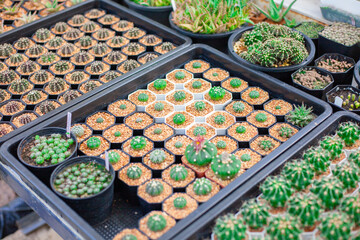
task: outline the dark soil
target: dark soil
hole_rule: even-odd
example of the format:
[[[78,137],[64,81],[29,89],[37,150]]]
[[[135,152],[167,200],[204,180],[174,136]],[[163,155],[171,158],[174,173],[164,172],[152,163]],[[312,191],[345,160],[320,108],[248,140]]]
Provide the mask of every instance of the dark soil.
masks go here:
[[[341,107],[347,110],[351,110],[349,111],[356,110],[360,110],[360,98],[359,100],[360,95],[357,93],[351,90],[341,89],[343,90],[339,90],[328,95],[328,98],[331,103],[335,103],[335,97],[337,96],[343,99],[343,104]]]

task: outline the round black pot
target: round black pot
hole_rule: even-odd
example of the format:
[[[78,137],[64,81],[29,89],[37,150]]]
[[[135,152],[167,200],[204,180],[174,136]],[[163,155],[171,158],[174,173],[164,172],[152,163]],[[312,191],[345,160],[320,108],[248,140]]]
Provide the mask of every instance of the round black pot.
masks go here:
[[[78,143],[76,138],[71,132],[70,135],[71,137],[74,141],[75,146],[75,150],[72,153],[64,162],[48,166],[41,166],[33,165],[29,164],[22,159],[21,154],[24,147],[31,139],[37,135],[41,136],[50,135],[55,133],[59,133],[63,135],[67,134],[66,133],[66,129],[62,128],[54,127],[50,127],[52,128],[45,128],[37,131],[29,135],[22,140],[18,146],[17,151],[17,153],[18,157],[23,164],[35,175],[40,179],[47,184],[49,183],[49,179],[52,173],[56,167],[63,163],[68,162],[69,159],[74,157],[76,155],[78,147]]]
[[[293,86],[302,90],[318,98],[325,100],[326,98],[326,93],[330,91],[333,88],[334,80],[331,74],[317,67],[313,67],[311,66],[309,67],[305,67],[301,68],[295,72],[291,75]],[[327,76],[330,76],[331,80],[331,84],[330,82],[325,88],[321,89],[310,89],[302,85],[295,82],[294,80],[295,76],[299,71],[304,70],[313,70],[311,69],[315,69],[319,74]]]
[[[124,1],[128,6],[131,9],[145,16],[162,24],[166,26],[170,26],[169,24],[168,17],[170,14],[172,10],[172,5],[160,7],[152,7],[140,5],[135,3],[130,0],[124,0]]]
[[[348,85],[340,85],[336,86],[332,89],[326,94],[326,98],[327,102],[331,105],[334,111],[334,112],[341,111],[348,111],[353,112],[357,114],[360,114],[360,109],[351,111],[337,105],[330,101],[329,96],[333,93],[343,89],[351,91],[357,94],[358,95],[360,95],[360,90],[352,86]]]
[[[110,174],[111,172],[112,179],[111,183],[104,189],[99,193],[88,197],[82,198],[70,198],[56,191],[53,185],[56,176],[67,167],[78,163],[82,163],[95,162],[104,166],[105,166],[105,160],[99,157],[82,156],[73,158],[69,161],[65,162],[57,167],[52,174],[50,180],[50,184],[53,191],[73,209],[82,217],[91,224],[97,224],[103,221],[110,215],[112,206],[114,190],[114,185],[115,173],[113,167],[109,163]]]
[[[354,71],[354,75],[355,81],[359,89],[360,85],[360,59],[355,66]]]
[[[300,32],[299,33],[304,37],[305,41],[305,46],[309,53],[308,57],[304,60],[301,64],[283,67],[274,68],[265,67],[255,64],[249,62],[242,58],[234,51],[233,46],[235,42],[239,40],[244,32],[252,30],[255,26],[251,26],[239,30],[232,35],[230,37],[228,41],[228,51],[231,56],[239,62],[244,65],[255,70],[263,72],[268,74],[287,83],[291,83],[291,74],[300,68],[309,65],[313,61],[315,54],[315,46],[311,39],[307,36]]]
[[[182,34],[189,37],[193,40],[194,43],[201,43],[209,45],[221,51],[225,51],[227,47],[226,43],[231,35],[239,29],[224,33],[210,34],[206,34],[194,33],[183,29],[177,26],[172,20],[172,14],[170,14],[169,17],[169,22],[171,27]],[[242,26],[247,26],[247,23]]]

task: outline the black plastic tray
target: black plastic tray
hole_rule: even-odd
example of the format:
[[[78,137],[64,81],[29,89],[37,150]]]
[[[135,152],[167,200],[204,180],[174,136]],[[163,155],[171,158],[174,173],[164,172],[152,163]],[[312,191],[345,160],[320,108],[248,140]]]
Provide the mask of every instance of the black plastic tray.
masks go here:
[[[267,166],[255,174],[245,183],[231,194],[226,197],[222,202],[214,207],[199,218],[175,237],[174,240],[193,239],[205,239],[206,237],[210,237],[216,218],[229,212],[237,212],[241,206],[245,201],[258,196],[260,192],[259,187],[260,183],[264,181],[269,175],[274,175],[279,174],[284,164],[289,160],[298,158],[302,156],[301,154],[309,147],[318,143],[319,140],[326,135],[334,133],[341,122],[352,121],[360,123],[360,116],[353,113],[342,111],[334,114],[309,134],[275,160],[271,162],[268,162]],[[252,168],[260,168],[261,163],[256,165]]]
[[[145,70],[140,73],[114,85],[109,89],[105,90],[91,98],[72,107],[67,111],[72,112],[74,122],[81,120],[91,113],[104,107],[111,102],[134,91],[138,88],[144,86],[149,82],[162,76],[175,68],[182,66],[191,59],[203,59],[218,67],[226,68],[231,75],[241,77],[254,86],[258,86],[268,91],[275,98],[281,98],[293,103],[301,104],[301,102],[313,107],[315,113],[318,117],[294,136],[262,160],[258,170],[277,157],[293,144],[298,141],[306,134],[326,119],[332,112],[331,107],[326,103],[316,98],[267,75],[247,68],[237,63],[228,56],[206,45],[193,45],[179,54],[173,55],[153,68]],[[112,239],[116,233],[126,227],[130,228],[137,227],[137,221],[142,215],[139,207],[132,205],[120,198],[121,193],[115,192],[112,216],[105,222],[92,227],[82,219],[38,179],[17,160],[16,151],[17,146],[23,137],[38,129],[50,126],[66,126],[66,111],[62,113],[15,137],[4,143],[0,151],[4,166],[0,170],[12,168],[12,173],[8,177],[12,186],[20,193],[24,192],[24,188],[18,189],[20,183],[16,182],[12,185],[13,179],[19,176],[26,188],[32,190],[30,198],[29,192],[25,192],[25,200],[60,234],[65,238],[70,235],[72,240],[77,235],[87,239]],[[203,204],[195,211],[185,219],[181,221],[165,235],[160,239],[172,239],[186,227],[209,210],[241,185],[256,172],[252,167],[227,187],[223,189],[209,201]],[[31,200],[36,197],[36,201]]]
[[[50,26],[60,21],[66,20],[73,16],[73,15],[83,13],[93,8],[101,8],[105,10],[109,13],[117,14],[122,18],[128,19],[134,22],[138,26],[148,31],[156,34],[166,40],[173,42],[177,47],[177,48],[131,71],[99,87],[87,94],[85,94],[74,100],[69,104],[65,104],[45,115],[20,128],[20,130],[16,129],[10,133],[0,138],[0,144],[23,131],[30,128],[51,117],[61,112],[75,104],[80,102],[124,79],[139,72],[173,54],[177,52],[180,52],[191,44],[191,39],[181,35],[175,31],[137,13],[118,4],[108,0],[87,0],[87,1],[70,8],[64,10],[60,12],[46,17],[39,20],[0,35],[0,44],[13,42],[21,37],[30,37],[37,29]]]

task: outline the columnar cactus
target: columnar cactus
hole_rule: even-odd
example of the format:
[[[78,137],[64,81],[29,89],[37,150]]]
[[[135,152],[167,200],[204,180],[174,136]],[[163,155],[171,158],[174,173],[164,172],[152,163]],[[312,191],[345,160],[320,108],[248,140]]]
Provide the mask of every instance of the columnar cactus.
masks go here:
[[[101,55],[105,54],[108,50],[108,48],[106,44],[104,43],[99,43],[95,45],[92,48],[92,49],[94,53],[95,54],[97,55]]]
[[[76,28],[72,28],[70,29],[65,33],[65,37],[68,39],[75,39],[79,38],[82,32],[78,29]]]
[[[30,102],[34,102],[32,103],[36,102],[41,99],[41,94],[39,90],[34,90],[30,91],[27,95],[27,100]]]
[[[64,40],[60,37],[57,36],[53,38],[48,41],[48,43],[51,48],[55,48],[56,49],[58,48],[63,44]]]
[[[331,160],[333,160],[339,157],[342,152],[343,146],[344,148],[343,140],[338,137],[326,136],[320,143],[321,147],[329,151]]]
[[[266,230],[271,239],[300,239],[300,235],[301,231],[300,226],[296,218],[293,217],[287,214],[286,215],[282,215],[275,217],[274,218],[270,220],[269,225]]]
[[[314,193],[321,201],[322,206],[326,209],[331,209],[329,210],[336,208],[340,203],[343,197],[344,193],[343,185],[341,181],[335,177],[324,177],[320,180],[314,180],[312,188],[309,190]]]
[[[324,148],[318,147],[316,148],[310,148],[305,152],[303,157],[306,162],[310,164],[311,164],[314,169],[315,173],[319,175],[320,174],[327,171],[329,167],[330,163],[330,155],[329,151],[322,149]]]
[[[241,162],[235,155],[225,152],[219,155],[218,155],[214,158],[213,159],[211,163],[211,168],[217,177],[223,180],[228,180],[234,178],[240,170],[241,168]]]
[[[127,59],[129,60],[124,61],[123,66],[124,70],[128,72],[138,67],[139,65],[139,63],[137,61],[132,59]]]
[[[247,238],[246,231],[246,227],[241,220],[236,218],[233,214],[228,214],[221,217],[217,218],[213,232],[216,237],[216,239],[221,240],[229,240],[231,239],[242,240]]]
[[[91,63],[90,68],[91,72],[94,73],[99,73],[103,71],[105,67],[103,62],[99,61],[93,61],[95,62]]]
[[[79,97],[79,93],[75,90],[70,90],[66,92],[63,95],[64,101],[67,103],[72,100],[77,99],[75,98]]]
[[[181,181],[185,180],[188,175],[188,171],[184,166],[180,165],[175,165],[177,166],[172,167],[169,174],[171,179],[175,181]]]
[[[74,45],[70,43],[66,43],[59,49],[60,53],[60,54],[68,56],[73,54],[74,53],[76,49],[75,45]]]
[[[24,79],[19,79],[15,80],[11,83],[10,88],[13,92],[18,93],[22,93],[28,89],[29,85],[29,84],[28,80]]]
[[[250,228],[255,230],[259,230],[268,224],[269,219],[270,215],[269,212],[269,207],[265,204],[257,202],[255,199],[251,199],[243,204],[240,210],[240,212],[244,221]]]
[[[226,91],[222,88],[217,86],[210,88],[208,95],[209,93],[210,98],[215,101],[217,101],[223,99],[226,93]]]
[[[64,90],[66,85],[66,82],[61,78],[55,78],[51,80],[50,79],[48,86],[51,92],[59,92]]]
[[[140,178],[142,174],[142,170],[139,166],[133,165],[131,166],[127,169],[127,173],[126,173],[128,178],[132,179],[136,180],[134,179],[138,179]]]
[[[160,195],[164,190],[164,186],[163,185],[160,181],[156,180],[151,180],[146,184],[145,189],[146,193],[153,197]]]
[[[57,61],[59,62],[55,63],[54,67],[55,71],[60,72],[58,73],[63,73],[69,70],[70,68],[70,63],[66,61]]]
[[[11,101],[7,103],[5,107],[5,110],[6,112],[11,114],[16,112],[20,110],[20,104],[18,102],[14,101]]]
[[[160,149],[155,149],[155,150],[151,152],[149,158],[151,162],[155,164],[159,164],[165,161],[166,157],[166,154],[164,150]]]
[[[202,177],[204,178],[197,178],[194,183],[193,188],[193,190],[195,194],[200,196],[203,195],[207,195],[211,193],[212,189],[212,185],[210,180],[206,178]]]
[[[324,220],[323,220],[318,228],[321,236],[326,240],[341,239],[350,239],[351,229],[353,225],[353,224],[348,217],[344,213],[340,212],[333,212],[326,216]]]
[[[349,147],[355,144],[356,141],[359,140],[360,136],[360,130],[358,125],[352,122],[347,122],[340,124],[340,125],[338,129],[337,134],[345,143],[345,145]]]
[[[28,74],[34,72],[36,69],[36,65],[33,61],[29,60],[25,62],[20,65],[20,70],[23,72],[21,73]]]
[[[34,75],[34,79],[38,82],[43,83],[47,81],[49,77],[49,75],[47,71],[43,70],[41,70],[37,71]]]
[[[217,155],[217,149],[215,145],[202,137],[199,137],[185,148],[185,156],[188,162],[191,164],[198,166],[204,166],[210,163]]]
[[[145,138],[141,136],[137,136],[133,137],[133,138],[130,143],[132,149],[135,150],[141,150],[145,148],[147,144],[146,138]]]
[[[0,83],[3,84],[8,84],[15,80],[16,76],[17,76],[14,70],[5,70],[2,72],[0,72]]]
[[[39,109],[42,114],[45,114],[55,109],[56,108],[54,104],[50,101],[45,101],[41,103],[40,102]]]
[[[343,163],[345,164],[337,165],[336,168],[332,171],[334,176],[335,176],[342,182],[343,186],[347,189],[352,189],[357,187],[360,180],[360,171],[354,163]]]
[[[270,176],[261,184],[260,189],[263,194],[262,197],[266,200],[268,201],[271,206],[276,208],[280,207],[284,207],[284,206],[286,202],[290,197],[294,191],[291,187],[291,183],[282,176]]]

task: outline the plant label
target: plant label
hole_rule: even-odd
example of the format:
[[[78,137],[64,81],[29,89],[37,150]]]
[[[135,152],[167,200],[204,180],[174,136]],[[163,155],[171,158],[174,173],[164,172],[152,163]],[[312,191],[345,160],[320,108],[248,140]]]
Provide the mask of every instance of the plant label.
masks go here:
[[[340,107],[342,107],[343,101],[344,100],[339,97],[337,95],[335,98],[334,104]]]
[[[70,138],[71,124],[72,115],[71,112],[68,112],[67,115],[67,119],[66,134],[67,138]]]
[[[109,160],[108,151],[105,151],[105,166],[108,171],[109,171]]]

